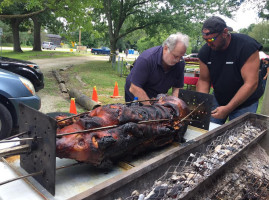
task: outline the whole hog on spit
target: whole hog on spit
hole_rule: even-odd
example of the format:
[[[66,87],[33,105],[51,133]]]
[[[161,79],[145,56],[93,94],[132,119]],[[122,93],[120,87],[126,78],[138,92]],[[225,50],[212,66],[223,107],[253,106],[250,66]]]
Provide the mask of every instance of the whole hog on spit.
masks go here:
[[[129,156],[137,155],[137,154],[166,145],[175,141],[181,142],[186,131],[188,123],[184,118],[189,114],[189,110],[186,104],[181,99],[171,96],[159,95],[156,102],[151,105],[140,106],[136,105],[112,104],[101,106],[81,116],[75,117],[58,123],[57,135],[62,134],[86,130],[101,127],[114,126],[111,128],[68,135],[57,138],[56,145],[56,156],[60,158],[67,158],[74,159],[81,162],[86,162],[96,166],[106,168],[112,166],[113,161]],[[59,115],[56,119],[61,119],[64,117]]]

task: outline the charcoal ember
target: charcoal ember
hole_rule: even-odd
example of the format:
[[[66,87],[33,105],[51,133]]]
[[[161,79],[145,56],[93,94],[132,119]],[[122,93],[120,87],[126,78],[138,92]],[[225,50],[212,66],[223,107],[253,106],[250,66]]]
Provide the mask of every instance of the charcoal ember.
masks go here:
[[[134,200],[138,200],[139,199],[139,195],[140,195],[138,191],[136,190],[134,190],[131,195],[131,199]]]
[[[168,189],[168,188],[167,184],[163,184],[163,185],[155,187],[153,191],[149,193],[150,194],[146,196],[145,200],[161,200],[165,195]]]
[[[235,148],[232,146],[226,146],[226,149],[231,151],[232,152],[236,152],[237,151],[236,148]]]
[[[144,194],[140,194],[138,198],[138,200],[144,200],[145,199],[145,195]]]
[[[171,187],[173,188],[169,188],[167,192],[167,196],[171,198],[175,198],[179,195],[182,190],[182,188],[183,188],[181,184],[177,184],[173,186]]]
[[[68,120],[67,124],[61,123],[57,130],[57,134],[62,134],[83,131],[83,133],[79,133],[63,136],[56,139],[56,156],[60,158],[67,158],[74,159],[80,162],[86,162],[99,167],[103,163],[112,163],[124,157],[129,157],[170,144],[175,141],[181,141],[187,128],[188,122],[183,120],[190,112],[186,104],[178,98],[170,96],[162,96],[153,105],[143,106],[133,105],[135,106],[129,106],[121,104],[114,104],[101,106],[73,120]],[[165,121],[161,121],[153,122],[156,120],[161,120],[165,118]],[[94,131],[87,130],[97,128],[99,129]],[[108,126],[111,128],[101,129]],[[149,120],[154,120],[147,122]]]
[[[173,174],[170,179],[171,181],[171,183],[178,183],[176,182],[180,181],[181,176],[180,176]]]

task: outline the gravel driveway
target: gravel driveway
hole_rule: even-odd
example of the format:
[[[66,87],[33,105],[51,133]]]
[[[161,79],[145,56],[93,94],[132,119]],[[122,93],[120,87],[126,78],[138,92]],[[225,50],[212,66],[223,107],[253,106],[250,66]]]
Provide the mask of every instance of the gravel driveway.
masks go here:
[[[84,64],[82,63],[88,62],[94,60],[98,60],[109,61],[109,56],[79,56],[77,57],[65,57],[57,58],[39,59],[34,59],[29,61],[31,61],[38,64],[44,74],[48,71],[59,68],[69,65]]]

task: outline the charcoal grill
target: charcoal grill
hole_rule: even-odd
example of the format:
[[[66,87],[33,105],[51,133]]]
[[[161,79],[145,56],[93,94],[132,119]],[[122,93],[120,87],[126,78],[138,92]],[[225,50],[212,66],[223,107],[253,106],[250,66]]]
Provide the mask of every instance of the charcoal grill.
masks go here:
[[[228,199],[252,199],[267,200],[269,197],[269,181],[268,179],[263,177],[259,177],[256,175],[247,171],[243,170],[242,170],[238,172],[238,176],[234,175],[236,177],[234,178],[228,179],[228,181],[224,182],[225,187],[215,192],[211,197],[211,199],[221,200]]]
[[[242,152],[247,150],[250,146],[256,144],[268,131],[268,117],[266,116],[248,113],[230,122],[191,140],[181,146],[173,145],[140,157],[128,163],[128,170],[113,170],[114,175],[101,181],[96,179],[90,180],[100,183],[86,188],[84,184],[80,185],[85,189],[68,198],[73,199],[112,199],[121,198],[126,199],[130,197],[131,193],[135,190],[141,191],[146,189],[150,190],[154,184],[164,172],[169,172],[172,166],[177,166],[182,160],[186,161],[192,153],[199,157],[197,152],[201,153],[206,152],[209,145],[219,137],[248,121],[261,127],[259,135],[252,140],[249,145],[243,148]],[[27,173],[41,172],[35,180],[29,179],[32,184],[39,189],[42,195],[49,196],[49,199],[55,199],[51,194],[55,195],[55,186],[57,195],[58,182],[54,180],[62,173],[55,173],[58,160],[55,161],[55,148],[49,148],[55,144],[56,124],[53,119],[39,112],[24,106],[21,107],[23,119],[21,122],[22,132],[27,131],[25,138],[32,137],[36,138],[34,142],[29,141],[25,141],[24,144],[28,144],[32,152],[24,154],[21,158],[20,162],[24,169],[22,172]],[[191,116],[193,122],[202,121],[200,128],[208,129],[209,125],[210,106],[206,106],[212,101],[211,96],[205,96],[195,93],[195,99],[192,95],[187,96],[184,92],[179,95],[189,98],[189,100],[185,100],[192,109],[199,103],[206,102],[205,106],[200,107],[198,111]],[[99,171],[93,168],[81,167],[76,166],[73,170],[69,170],[64,176],[71,176],[70,171],[72,171],[72,176],[76,176],[82,179],[84,175],[80,171],[93,170],[95,175],[97,173],[105,174],[110,172]],[[225,166],[218,169],[211,178],[215,179]],[[202,189],[199,186],[194,190],[194,194]],[[191,198],[190,194],[186,194],[183,198]],[[43,140],[39,140],[40,136],[48,139]],[[76,182],[71,177],[69,182]],[[236,154],[236,158],[241,154]],[[204,180],[205,184],[208,180]],[[78,180],[77,184],[81,184]],[[50,194],[46,194],[48,190]]]

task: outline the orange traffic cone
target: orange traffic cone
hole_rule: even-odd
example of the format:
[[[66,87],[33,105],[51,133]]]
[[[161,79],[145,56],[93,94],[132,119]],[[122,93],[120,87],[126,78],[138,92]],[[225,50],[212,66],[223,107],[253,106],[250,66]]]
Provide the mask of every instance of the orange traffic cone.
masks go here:
[[[75,98],[71,98],[70,107],[70,113],[75,114],[76,116],[77,112],[75,102]]]
[[[98,97],[97,93],[96,86],[94,86],[92,96],[92,100],[96,102],[98,102]]]
[[[115,82],[114,93],[113,91],[113,96],[110,97],[112,98],[119,98],[122,96],[119,96],[118,84],[119,83]]]

